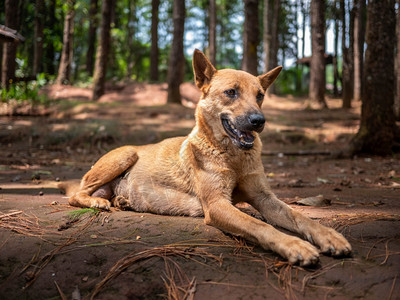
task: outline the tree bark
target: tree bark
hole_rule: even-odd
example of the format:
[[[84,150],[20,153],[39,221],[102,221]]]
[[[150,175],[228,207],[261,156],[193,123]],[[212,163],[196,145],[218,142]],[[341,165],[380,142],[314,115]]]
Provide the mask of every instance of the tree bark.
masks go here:
[[[93,81],[93,93],[92,100],[97,100],[103,95],[105,91],[105,87],[107,68],[107,63],[110,46],[110,38],[111,22],[112,14],[114,10],[113,7],[115,4],[115,0],[103,0],[102,3],[102,12],[100,34],[100,39],[97,48],[95,66]]]
[[[2,71],[2,77],[1,75],[2,83],[2,87],[8,90],[10,84],[14,82],[15,78],[16,63],[17,43],[12,42],[10,43],[4,43],[3,46]],[[19,23],[18,20],[18,6],[19,8],[18,0],[5,0],[5,26],[6,26],[12,29],[18,30]]]
[[[353,153],[363,152],[380,155],[388,155],[392,153],[392,147],[394,142],[396,126],[393,108],[394,94],[394,68],[388,67],[394,65],[395,33],[395,0],[369,0],[367,11],[367,46],[365,58],[364,83],[364,95],[362,102],[361,122],[359,130],[353,141]]]
[[[312,0],[310,9],[311,17],[311,29],[312,49],[312,53],[310,71],[310,80],[309,95],[311,102],[316,103],[323,108],[327,108],[327,104],[325,100],[325,86],[326,82],[325,67],[325,5],[324,1],[316,0]]]
[[[271,46],[270,61],[269,70],[270,70],[276,67],[278,63],[278,59],[279,39],[278,32],[279,24],[279,20],[281,1],[279,0],[274,0],[273,13],[271,31]],[[274,85],[270,86],[273,90]]]
[[[50,35],[54,35],[55,33],[54,28],[56,24],[57,21],[56,16],[56,0],[49,0],[48,2],[47,0],[48,7],[46,7],[46,23],[45,27],[50,29],[50,34],[47,35],[46,39],[45,56],[44,71],[49,74],[53,75],[56,72],[55,67],[55,53],[53,41]]]
[[[338,54],[338,50],[339,30],[339,26],[338,21],[339,17],[337,5],[338,1],[336,0],[334,2],[334,17],[335,15],[334,24],[334,47],[333,68],[333,93],[334,97],[338,97],[339,96],[338,87],[339,76],[338,71],[338,59],[337,61]]]
[[[263,50],[264,58],[263,56],[264,66],[264,73],[266,73],[269,71],[270,63],[270,54],[271,42],[270,21],[270,11],[269,0],[264,0],[263,17]]]
[[[152,0],[152,14],[151,37],[151,42],[150,65],[150,80],[153,81],[158,81],[159,79],[159,74],[158,69],[159,59],[158,36],[159,10],[160,0]]]
[[[362,99],[362,82],[363,62],[363,58],[364,50],[363,52],[364,44],[365,28],[363,25],[363,18],[365,6],[365,0],[354,0],[354,42],[355,40],[354,49],[354,100],[359,101]]]
[[[259,44],[258,4],[258,0],[244,0],[244,8],[245,18],[244,23],[243,46],[243,52],[242,69],[247,72],[254,75],[258,75],[258,65],[257,48]]]
[[[73,59],[73,43],[74,25],[75,7],[74,9],[75,0],[68,0],[68,11],[64,21],[63,44],[58,74],[56,81],[57,84],[68,84],[70,81],[71,70],[71,66]]]
[[[395,113],[398,120],[400,120],[400,0],[397,0],[398,9],[397,10],[397,15],[396,20],[397,18],[396,28],[397,46],[396,65],[397,65],[396,70],[396,82],[397,90],[396,88],[395,109]]]
[[[33,72],[33,76],[41,72],[42,72],[43,45],[44,39],[44,35],[43,33],[45,16],[44,5],[44,0],[36,0],[35,5],[35,15],[34,38],[34,49]]]
[[[97,11],[98,13],[98,0],[90,0],[89,17],[88,41],[88,48],[86,56],[86,70],[89,76],[93,75],[94,61],[95,48],[96,40],[96,32],[98,24]]]
[[[184,72],[184,64],[183,41],[184,32],[185,12],[185,0],[173,0],[173,40],[171,48],[169,60],[168,75],[168,92],[167,103],[177,103],[181,104],[180,86],[183,80]]]
[[[127,79],[131,79],[133,73],[134,65],[135,65],[134,54],[132,50],[134,47],[134,42],[136,26],[137,22],[136,21],[136,0],[129,0],[128,5],[129,14],[127,27],[128,35],[127,39],[129,51],[127,61],[128,59],[127,68]],[[152,68],[154,68],[153,55],[152,51],[150,57],[150,77],[152,77]],[[153,50],[154,45],[152,41],[151,51]],[[157,53],[157,64],[158,62],[158,52]],[[152,22],[152,31],[153,29],[153,20]],[[152,40],[153,42],[154,38],[152,35]],[[158,64],[157,66],[157,73],[158,71]],[[158,17],[158,12],[157,15]],[[153,19],[153,14],[152,17]],[[157,33],[158,35],[158,30]],[[158,77],[158,72],[157,75]],[[158,50],[158,46],[157,49]]]
[[[352,23],[354,19],[352,13],[350,13],[350,19],[349,30],[347,30],[346,13],[346,0],[341,0],[340,3],[341,16],[342,26],[342,55],[343,53],[342,62],[343,60],[342,69],[342,108],[351,108],[351,101],[353,97],[353,36]],[[347,36],[349,39],[349,46],[346,45]]]
[[[216,15],[216,0],[210,0],[209,7],[209,58],[211,63],[215,66],[216,64],[216,22],[217,24]]]

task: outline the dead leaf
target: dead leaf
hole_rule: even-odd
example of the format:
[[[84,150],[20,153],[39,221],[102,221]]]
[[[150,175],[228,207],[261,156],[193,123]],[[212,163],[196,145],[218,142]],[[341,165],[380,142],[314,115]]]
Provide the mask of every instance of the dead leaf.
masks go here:
[[[301,199],[296,201],[297,204],[309,206],[317,206],[315,207],[327,206],[331,204],[331,201],[327,199],[325,199],[323,195],[319,195],[314,197],[309,197]]]

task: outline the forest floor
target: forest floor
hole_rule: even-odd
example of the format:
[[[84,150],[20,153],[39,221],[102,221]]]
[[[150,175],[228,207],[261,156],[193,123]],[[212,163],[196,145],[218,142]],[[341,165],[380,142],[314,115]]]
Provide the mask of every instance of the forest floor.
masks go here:
[[[205,225],[201,218],[163,216],[112,209],[110,213],[78,209],[67,204],[67,198],[57,187],[57,183],[79,179],[103,153],[120,145],[153,143],[172,136],[188,134],[194,125],[193,108],[199,96],[195,87],[188,83],[181,86],[186,106],[165,105],[166,84],[134,84],[109,87],[107,94],[96,103],[90,102],[90,90],[84,88],[52,86],[43,91],[57,100],[50,107],[1,106],[0,122],[0,299],[78,299],[93,296],[97,299],[155,299],[162,297],[178,299],[400,299],[400,155],[384,158],[369,156],[340,159],[328,155],[346,147],[358,128],[361,103],[354,103],[354,109],[342,110],[338,99],[327,99],[331,110],[306,110],[304,98],[272,96],[264,101],[264,110],[268,124],[261,136],[264,144],[262,160],[273,191],[295,209],[342,232],[349,240],[354,250],[352,257],[337,259],[322,255],[319,265],[313,269],[289,265],[277,255]],[[297,201],[311,196],[314,201],[319,194],[322,202],[300,205]],[[252,208],[243,205],[241,209],[258,216]],[[6,116],[12,110],[15,116]]]

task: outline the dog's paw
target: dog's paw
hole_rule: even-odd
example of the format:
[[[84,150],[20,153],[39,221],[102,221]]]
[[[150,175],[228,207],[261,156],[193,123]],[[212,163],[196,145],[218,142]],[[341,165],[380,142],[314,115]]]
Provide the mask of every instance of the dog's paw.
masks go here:
[[[350,244],[343,235],[331,228],[321,226],[317,233],[312,234],[312,239],[315,244],[319,246],[322,253],[331,255],[336,256],[346,256],[350,254],[352,250],[352,248]]]
[[[110,210],[111,205],[110,201],[109,201],[106,199],[98,197],[91,197],[91,201],[90,206],[92,208],[96,208],[106,210]]]
[[[318,249],[308,242],[292,236],[288,236],[283,240],[279,243],[277,252],[291,263],[294,264],[298,264],[302,266],[306,266],[313,265],[317,264],[319,260],[319,253]]]
[[[117,196],[112,199],[112,205],[121,209],[122,210],[128,210],[130,209],[130,205],[128,200],[125,197],[121,196]]]

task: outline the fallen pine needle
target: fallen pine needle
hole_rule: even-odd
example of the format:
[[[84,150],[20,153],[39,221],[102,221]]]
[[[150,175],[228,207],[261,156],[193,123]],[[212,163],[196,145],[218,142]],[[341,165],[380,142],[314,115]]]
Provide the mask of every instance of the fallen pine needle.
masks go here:
[[[56,285],[57,290],[59,293],[60,297],[62,300],[66,300],[68,299],[65,294],[64,294],[59,286],[56,281],[54,281],[55,287]]]

